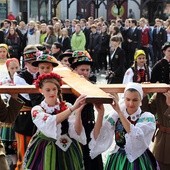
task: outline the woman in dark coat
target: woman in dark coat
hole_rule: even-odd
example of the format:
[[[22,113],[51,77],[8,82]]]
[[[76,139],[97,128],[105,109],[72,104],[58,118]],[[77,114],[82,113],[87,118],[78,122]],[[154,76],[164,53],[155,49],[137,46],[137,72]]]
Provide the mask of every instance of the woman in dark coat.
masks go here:
[[[21,41],[19,36],[15,30],[15,28],[11,27],[10,26],[9,32],[5,39],[5,43],[8,45],[10,57],[13,58],[13,57],[18,59],[19,61],[20,59],[20,45]]]

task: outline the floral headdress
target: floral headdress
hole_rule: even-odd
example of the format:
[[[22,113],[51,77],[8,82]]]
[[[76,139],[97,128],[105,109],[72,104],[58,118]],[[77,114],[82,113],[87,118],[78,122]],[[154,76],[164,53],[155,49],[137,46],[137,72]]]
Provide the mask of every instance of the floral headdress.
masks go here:
[[[41,88],[44,81],[48,79],[55,79],[59,86],[63,85],[62,84],[62,80],[60,76],[61,75],[59,75],[55,73],[49,73],[47,74],[43,74],[38,76],[38,78],[35,82],[36,89],[37,88]]]
[[[53,66],[54,67],[58,66],[58,62],[56,58],[55,57],[48,54],[43,54],[43,53],[37,57],[36,61],[32,62],[32,65],[36,67],[38,67],[38,64],[41,63],[51,63]]]

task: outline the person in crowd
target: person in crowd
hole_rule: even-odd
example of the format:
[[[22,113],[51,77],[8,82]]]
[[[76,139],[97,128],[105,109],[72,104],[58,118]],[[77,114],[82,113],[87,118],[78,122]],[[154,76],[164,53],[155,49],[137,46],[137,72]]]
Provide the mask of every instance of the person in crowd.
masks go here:
[[[167,34],[167,42],[170,42],[170,19],[167,19],[165,22],[165,27]]]
[[[89,104],[86,104],[82,111],[81,115],[82,119],[82,123],[85,129],[87,140],[87,144],[82,146],[83,156],[85,168],[85,170],[103,170],[103,164],[101,155],[97,156],[96,158],[92,160],[90,157],[89,153],[89,149],[88,144],[90,140],[90,134],[92,130],[94,127],[95,122],[94,105],[91,103],[87,103]],[[95,83],[93,79],[91,79],[90,74],[93,63],[86,55],[84,52],[80,51],[74,51],[73,53],[73,57],[69,58],[69,61],[74,72],[82,76],[87,80],[93,83]],[[64,94],[63,97],[65,100],[71,102],[69,103],[74,103],[75,99],[76,101],[76,96],[68,94]]]
[[[62,30],[61,25],[62,25],[61,22],[58,21],[58,23],[57,21],[53,27],[54,29],[54,33],[56,37],[56,41],[61,35],[61,28]]]
[[[0,111],[1,109],[0,116],[0,121],[4,123],[13,123],[15,121],[16,117],[18,114],[24,103],[22,102],[24,101],[22,101],[15,96],[17,95],[12,95],[10,98],[8,103],[7,104],[5,103],[4,102],[0,96]],[[9,170],[9,168],[6,158],[5,153],[5,149],[3,144],[1,140],[0,141],[0,161],[1,169],[5,170]]]
[[[23,21],[23,17],[22,12],[18,12],[18,15],[16,17],[17,24],[19,25],[20,22]]]
[[[40,34],[40,44],[43,44],[45,41],[45,39],[47,35],[47,24],[46,23],[42,23],[41,25]]]
[[[21,45],[20,49],[21,47],[21,51],[22,53],[25,47],[26,47],[27,41],[27,33],[28,29],[27,26],[24,21],[21,21],[18,26],[17,28],[20,32],[22,35],[19,37],[23,37],[21,38],[22,40]]]
[[[134,59],[134,63],[130,68],[126,70],[123,80],[123,84],[127,84],[129,82],[135,82],[139,83],[146,82],[150,82],[151,76],[151,68],[147,66],[146,62],[147,58],[146,60],[146,55],[144,51],[142,50],[138,50],[135,52]]]
[[[56,43],[56,39],[57,40],[55,35],[53,26],[52,25],[48,25],[47,28],[47,35],[45,39],[45,43],[51,46],[52,46],[55,41]]]
[[[5,36],[8,34],[10,26],[11,26],[11,21],[9,19],[5,19],[3,23],[3,29]]]
[[[104,69],[106,72],[108,63],[107,61],[107,58],[109,54],[110,46],[109,48],[110,41],[110,37],[107,30],[107,26],[102,26],[101,35],[101,47],[99,57],[99,62],[100,70]]]
[[[131,19],[130,22],[131,20],[130,24],[130,28],[128,32],[128,36],[127,34],[128,38],[127,38],[129,45],[128,44],[129,51],[129,55],[130,59],[129,60],[129,64],[127,65],[131,66],[133,63],[133,57],[135,53],[136,50],[141,48],[141,33],[142,31],[138,28],[137,24],[137,20],[135,19]]]
[[[135,19],[135,14],[133,10],[131,9],[129,9],[129,13],[128,18]]]
[[[40,75],[50,73],[52,72],[54,67],[58,66],[58,62],[56,58],[48,54],[40,54],[42,55],[38,56],[36,60],[31,63],[33,67],[38,67],[38,75]],[[29,96],[33,107],[34,106],[40,104],[44,98],[44,96],[40,93],[36,93],[34,94],[29,94]]]
[[[147,61],[145,52],[142,50],[138,50],[135,52],[134,59],[134,63],[130,68],[126,70],[123,80],[123,84],[126,84],[130,82],[143,83],[149,83],[151,78],[151,69],[146,63]],[[142,101],[142,105],[141,107],[143,111],[147,111],[148,109],[148,104],[149,100],[152,95],[153,94],[146,94]]]
[[[7,17],[7,19],[11,20],[11,21],[16,19],[16,18],[13,13],[14,12],[10,11]]]
[[[5,36],[4,32],[2,28],[0,28],[0,43],[4,43],[5,41]]]
[[[31,110],[32,106],[29,94],[25,93],[23,94],[19,94],[19,98],[21,98],[25,103],[25,104],[19,115],[17,117],[14,124],[14,129],[16,133],[17,147],[17,156],[18,160],[17,161],[17,165],[16,170],[20,170],[22,167],[23,160],[26,149],[29,142],[34,132],[34,125],[31,118]],[[32,85],[35,79],[37,79],[37,76],[38,68],[33,66],[32,65],[31,63],[36,60],[38,53],[38,49],[33,45],[27,45],[24,50],[24,53],[23,53],[25,68],[16,74],[14,76],[14,83],[17,85]]]
[[[15,167],[17,158],[16,157],[17,150],[16,146],[16,142],[15,133],[13,129],[13,123],[2,123],[1,126],[1,134],[0,132],[1,139],[5,147],[6,154],[8,158],[11,162],[11,169],[13,166],[13,168]],[[6,86],[10,85],[14,85],[13,81],[14,73],[18,71],[19,71],[20,68],[18,60],[15,58],[11,58],[6,60],[6,66],[9,74],[8,75],[8,76],[1,80],[0,81],[0,85],[6,85]],[[1,96],[7,104],[11,96],[7,94],[1,94]]]
[[[122,34],[119,27],[115,25],[111,25],[111,26],[110,30],[111,29],[110,33],[110,37],[115,36],[113,35],[117,35],[121,37],[122,37],[122,42],[123,40]]]
[[[10,56],[8,52],[8,46],[5,44],[0,44],[0,66],[1,64],[0,71],[0,79],[1,81],[4,77],[8,76],[8,71],[6,67],[5,63],[8,57],[9,59]]]
[[[85,99],[86,95],[82,95],[78,97],[74,104],[72,105],[63,101],[62,99],[61,88],[62,82],[61,78],[57,73],[53,73],[46,74],[40,75],[36,81],[36,86],[44,96],[45,99],[38,105],[32,108],[31,113],[32,119],[37,128],[37,131],[30,142],[25,155],[24,164],[24,169],[41,169],[46,170],[50,168],[51,170],[62,169],[78,170],[83,169],[83,156],[78,142],[82,143],[83,145],[86,144],[86,138],[84,128],[82,124],[81,116],[81,112],[85,104]]]
[[[61,34],[58,38],[58,42],[62,44],[62,49],[60,49],[64,52],[69,49],[71,49],[71,44],[70,39],[68,33],[68,29],[66,28],[64,28],[61,30]]]
[[[13,27],[18,35],[20,39],[20,45],[19,52],[19,56],[23,55],[20,53],[22,53],[24,48],[25,48],[26,45],[25,44],[26,38],[22,33],[18,27],[17,21],[16,20],[12,20],[11,23],[11,27]]]
[[[71,28],[71,24],[69,19],[65,19],[64,22],[64,28],[65,28],[68,30],[68,34],[70,38],[72,34]]]
[[[75,32],[72,36],[71,41],[71,47],[73,51],[79,50],[83,50],[81,51],[85,50],[86,40],[86,38],[82,30],[81,31],[81,26],[80,24],[76,24],[75,27]]]
[[[104,109],[101,104],[95,105],[98,112],[98,115],[96,123],[91,135],[92,139],[89,144],[91,157],[94,158],[99,154],[103,152],[108,149],[111,145],[115,135],[115,143],[116,141],[115,147],[108,156],[105,166],[105,170],[109,170],[111,169],[115,170],[120,169],[126,169],[131,170],[140,169],[155,170],[159,169],[158,163],[156,161],[150,150],[148,149],[152,139],[154,132],[156,128],[156,123],[155,118],[153,114],[149,112],[143,112],[140,107],[143,97],[143,93],[142,86],[137,83],[131,82],[127,84],[127,85],[124,91],[124,102],[119,106],[117,98],[113,98],[113,102],[111,105],[114,109],[103,119],[104,113]]]
[[[27,40],[27,45],[32,45],[41,43],[40,42],[40,31],[37,30],[36,26],[36,22],[34,21],[30,21],[28,24]]]
[[[123,28],[124,25],[122,19],[118,18],[117,20],[116,18],[116,25],[119,29],[121,33],[122,34],[124,30],[124,26]]]
[[[71,38],[73,34],[74,34],[76,30],[75,29],[77,28],[75,28],[78,23],[79,25],[79,20],[75,19],[74,18],[71,22],[71,26],[70,33],[71,33],[70,38]]]
[[[150,100],[150,107],[152,112],[156,114],[157,118],[157,126],[158,130],[155,136],[153,151],[153,153],[157,160],[160,166],[160,170],[166,170],[170,168],[170,159],[169,155],[170,149],[169,145],[170,139],[170,133],[169,135],[170,129],[170,123],[169,119],[170,115],[169,98],[169,90],[165,95],[161,93],[154,94],[152,98]],[[153,68],[151,74],[151,83],[157,83],[155,82],[170,84],[170,43],[168,42],[167,42],[163,45],[162,50],[164,54],[164,58],[163,58],[156,63]]]
[[[155,18],[155,27],[154,27],[152,35],[153,37],[152,45],[153,45],[154,58],[153,65],[158,61],[163,58],[162,52],[161,49],[165,42],[167,42],[167,33],[164,27],[163,28],[162,20],[157,18],[156,20]]]
[[[58,60],[60,55],[63,53],[62,50],[62,44],[58,42],[54,42],[51,48],[51,52],[52,56],[53,56]]]
[[[56,23],[60,20],[56,17],[53,17],[52,20],[52,24],[54,27],[55,23]]]
[[[81,19],[80,22],[81,28],[84,34],[86,39],[86,43],[85,47],[86,51],[88,49],[89,41],[90,33],[90,31],[89,27],[88,29],[86,25],[87,23],[86,19]]]
[[[125,66],[127,70],[131,65],[130,64],[130,58],[132,58],[128,55],[130,55],[129,46],[128,37],[130,26],[131,20],[130,19],[126,19],[124,23],[124,26],[121,32],[122,34],[123,40],[122,44],[122,48],[125,52],[126,56],[125,54],[126,62]]]
[[[146,55],[147,65],[149,66],[150,61],[149,58],[149,47],[152,41],[152,38],[150,32],[150,28],[148,26],[145,18],[140,18],[139,23],[141,31],[141,49],[144,50],[144,51]]]
[[[68,60],[71,56],[72,58],[72,53],[74,53],[70,51],[72,50],[66,50],[64,53],[59,56],[59,60],[63,66],[66,66],[70,68],[70,64]]]
[[[163,58],[160,60],[153,66],[151,74],[151,82],[153,83],[157,83],[155,82],[170,84],[170,75],[169,77],[170,69],[170,42],[166,42],[162,47],[162,51],[164,54],[164,58]]]
[[[90,26],[94,24],[94,17],[90,16],[89,18],[88,16],[88,21],[87,25],[89,29],[92,27]]]
[[[5,39],[5,42],[8,46],[10,57],[13,58],[13,57],[18,59],[19,62],[20,60],[20,50],[21,40],[18,34],[14,28],[12,27],[9,28],[9,33],[7,35]]]
[[[96,25],[94,24],[92,25],[91,26],[91,30],[89,42],[88,51],[90,55],[91,56],[94,63],[93,67],[92,68],[93,73],[95,74],[96,70],[98,74],[100,72],[99,67],[99,56],[100,58],[99,54],[100,52],[102,39],[100,34],[98,32],[97,34]]]
[[[111,46],[110,48],[112,49],[112,53],[110,55],[109,68],[110,66],[108,73],[106,74],[108,74],[106,78],[109,81],[106,83],[110,84],[117,83],[119,84],[122,83],[123,78],[125,70],[125,55],[124,51],[120,46],[121,41],[122,43],[122,38],[119,36],[116,35],[111,37],[110,46]]]
[[[20,66],[19,61],[15,58],[10,58],[6,59],[6,62],[5,62],[7,70],[8,70],[8,76],[3,79],[0,80],[0,84],[2,85],[4,84],[8,84],[9,82],[9,85],[12,84],[14,85],[14,81],[13,83],[14,78],[14,74],[18,71],[20,70]]]

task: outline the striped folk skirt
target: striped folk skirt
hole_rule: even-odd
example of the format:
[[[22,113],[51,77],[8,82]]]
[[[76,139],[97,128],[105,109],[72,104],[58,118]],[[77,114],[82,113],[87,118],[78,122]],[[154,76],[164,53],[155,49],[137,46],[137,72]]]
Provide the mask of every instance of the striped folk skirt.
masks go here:
[[[66,152],[62,150],[55,144],[56,140],[49,138],[45,136],[41,133],[36,133],[31,140],[26,152],[25,156],[24,163],[23,162],[24,169],[39,170],[84,170],[83,157],[81,148],[77,141],[76,142],[73,138],[70,146]]]
[[[129,160],[128,160],[124,149],[120,148],[117,152],[110,155],[109,155],[104,169],[107,170],[159,170],[159,167],[154,157],[151,152],[150,152],[148,148],[143,154],[134,161],[133,162],[129,162]]]

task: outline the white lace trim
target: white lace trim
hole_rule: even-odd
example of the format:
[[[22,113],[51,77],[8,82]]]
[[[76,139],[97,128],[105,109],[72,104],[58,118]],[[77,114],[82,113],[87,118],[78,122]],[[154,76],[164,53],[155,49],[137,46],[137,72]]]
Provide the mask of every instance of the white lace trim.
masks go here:
[[[50,106],[44,101],[46,100],[43,100],[40,105],[41,105],[42,108],[45,109],[46,113],[52,113],[57,110],[60,111],[60,106],[58,101],[57,101],[55,106]]]

